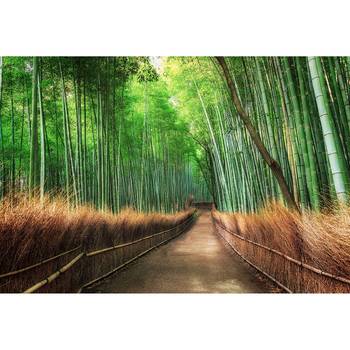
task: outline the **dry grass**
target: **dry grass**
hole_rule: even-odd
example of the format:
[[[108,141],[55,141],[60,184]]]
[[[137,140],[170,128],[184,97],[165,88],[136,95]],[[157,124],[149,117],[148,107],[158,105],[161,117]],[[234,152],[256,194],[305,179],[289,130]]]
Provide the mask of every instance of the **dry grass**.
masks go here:
[[[70,211],[64,200],[58,198],[54,200],[46,199],[43,205],[36,199],[29,200],[23,194],[0,202],[0,275],[10,271],[17,270],[36,263],[81,245],[81,249],[46,265],[15,277],[0,279],[0,291],[21,291],[25,288],[45,277],[70,260],[81,251],[91,251],[133,241],[140,238],[165,230],[172,228],[185,220],[192,214],[194,210],[189,210],[172,215],[158,214],[160,213],[140,214],[128,208],[117,215],[97,211],[87,206]],[[74,280],[75,287],[87,279],[97,277],[96,274],[114,267],[114,263],[118,263],[133,255],[133,251],[130,248],[127,254],[116,259],[115,254],[110,254],[109,261],[105,269],[102,257],[96,258],[89,268],[89,274],[79,271],[80,276]],[[70,286],[73,282],[71,277],[65,282],[62,290],[58,289],[58,285],[50,287],[47,291],[74,291]],[[134,247],[138,251],[144,248],[145,244]],[[77,269],[81,269],[81,264],[77,264]]]
[[[301,216],[276,203],[272,203],[257,214],[223,213],[212,211],[214,221],[219,222],[228,229],[248,239],[279,251],[284,254],[331,274],[350,279],[350,208],[346,207],[329,210],[323,213],[306,212]],[[312,272],[298,266],[280,256],[234,237],[218,227],[222,235],[246,258],[282,283],[294,292],[350,292],[350,285]]]

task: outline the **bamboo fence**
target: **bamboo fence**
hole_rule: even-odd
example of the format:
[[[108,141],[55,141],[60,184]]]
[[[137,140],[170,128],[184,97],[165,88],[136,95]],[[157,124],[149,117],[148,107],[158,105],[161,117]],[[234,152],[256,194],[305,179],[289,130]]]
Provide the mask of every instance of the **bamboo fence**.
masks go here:
[[[7,273],[3,274],[0,275],[0,279],[3,278],[16,275],[33,269],[37,267],[48,263],[59,258],[77,250],[81,248],[81,245],[79,245],[79,246],[67,251],[54,256],[37,263],[20,269],[19,270],[11,271]]]
[[[228,229],[212,216],[213,222],[217,232],[243,260],[256,269],[283,289],[289,293],[328,292],[350,292],[350,279],[335,275],[293,258],[279,251],[248,239]]]
[[[134,241],[101,249],[88,252],[81,251],[71,259],[65,262],[63,266],[57,266],[59,259],[68,256],[82,248],[82,245],[27,267],[0,275],[0,279],[6,279],[6,284],[0,284],[0,291],[15,292],[19,292],[24,289],[24,293],[43,292],[81,292],[82,290],[111,275],[152,250],[176,237],[187,230],[196,216],[196,210],[192,215],[179,224],[172,228],[167,230],[155,233]],[[37,274],[37,269],[41,267],[46,267],[46,274],[48,269],[47,265],[52,262],[56,263],[57,268],[48,276],[35,276],[30,275],[28,281],[36,281],[25,287],[19,282],[14,284],[14,290],[7,286],[11,283],[11,278],[20,276],[25,274],[27,278],[29,273],[35,271],[35,275]],[[72,272],[66,275],[67,270]]]

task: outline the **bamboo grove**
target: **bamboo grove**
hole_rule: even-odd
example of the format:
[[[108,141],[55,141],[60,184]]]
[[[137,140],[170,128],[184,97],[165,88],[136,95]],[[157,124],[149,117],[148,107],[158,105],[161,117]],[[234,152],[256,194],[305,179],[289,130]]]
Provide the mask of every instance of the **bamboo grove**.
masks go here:
[[[42,199],[46,194],[55,195],[64,193],[70,206],[89,203],[102,210],[120,211],[124,207],[132,207],[139,211],[152,211],[171,212],[182,209],[187,197],[191,193],[198,198],[209,196],[196,168],[194,143],[185,137],[186,125],[177,118],[177,112],[169,101],[170,97],[150,60],[144,57],[60,57],[2,57],[0,61],[0,193],[2,197],[18,191],[26,192],[30,195],[39,194]]]
[[[37,191],[41,197],[48,193],[64,193],[72,207],[89,202],[99,209],[117,212],[128,206],[140,211],[154,211],[171,212],[181,209],[190,193],[198,200],[213,200],[219,210],[249,212],[257,210],[271,200],[278,200],[299,210],[311,209],[317,211],[336,203],[348,203],[350,187],[350,58],[340,57],[171,57],[161,59],[161,69],[157,68],[149,57],[33,57],[3,57],[0,62],[0,184],[1,197],[21,190],[31,195]]]
[[[275,200],[285,201],[286,197],[282,191],[274,171],[268,163],[281,168],[280,179],[290,193],[291,199],[297,208],[319,210],[335,203],[345,203],[349,200],[350,148],[350,59],[341,57],[229,57],[224,58],[191,58],[180,69],[170,62],[168,66],[171,78],[187,92],[181,94],[182,100],[198,98],[197,106],[192,108],[184,107],[183,114],[196,121],[191,133],[202,149],[202,168],[216,205],[222,210],[247,212],[256,211],[268,201]],[[234,96],[229,94],[230,81]],[[192,117],[199,113],[200,117]]]

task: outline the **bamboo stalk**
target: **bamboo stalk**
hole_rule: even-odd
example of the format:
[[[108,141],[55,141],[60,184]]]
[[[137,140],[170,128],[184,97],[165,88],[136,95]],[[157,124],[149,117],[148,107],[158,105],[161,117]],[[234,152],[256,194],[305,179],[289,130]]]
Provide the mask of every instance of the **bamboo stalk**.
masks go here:
[[[263,142],[260,136],[243,107],[237,93],[226,63],[224,57],[216,57],[217,60],[222,69],[223,73],[229,89],[232,100],[237,110],[239,116],[243,122],[253,141],[259,151],[261,155],[264,159],[274,175],[280,187],[282,193],[288,205],[293,209],[300,212],[300,209],[298,205],[295,201],[290,191],[288,184],[287,184],[281,168],[279,164],[276,160],[272,158],[269,152]]]
[[[334,119],[331,114],[327,96],[325,89],[325,85],[324,76],[321,65],[321,61],[319,57],[310,56],[308,60],[311,78],[320,119],[329,163],[335,189],[337,197],[340,202],[346,202],[349,197],[349,175],[346,168],[346,160],[340,146],[340,139],[336,128]]]

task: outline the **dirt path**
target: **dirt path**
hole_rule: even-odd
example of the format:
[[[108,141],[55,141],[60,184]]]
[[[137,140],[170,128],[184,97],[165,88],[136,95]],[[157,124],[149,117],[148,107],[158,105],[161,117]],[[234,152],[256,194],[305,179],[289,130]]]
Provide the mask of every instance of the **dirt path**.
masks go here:
[[[193,293],[197,292],[216,293],[261,293],[275,291],[274,287],[268,282],[257,274],[255,270],[241,260],[215,233],[212,226],[209,212],[203,212],[191,230],[134,262],[124,269],[99,283],[86,291],[92,293],[100,292],[111,293],[151,293],[155,292],[166,293],[170,292],[177,293]]]

